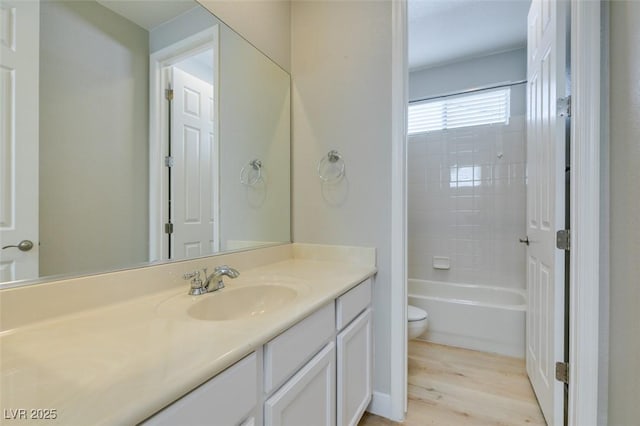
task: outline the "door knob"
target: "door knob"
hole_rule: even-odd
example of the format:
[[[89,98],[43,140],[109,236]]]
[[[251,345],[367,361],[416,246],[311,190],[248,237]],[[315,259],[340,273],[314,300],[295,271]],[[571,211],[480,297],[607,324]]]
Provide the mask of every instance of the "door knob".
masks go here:
[[[27,240],[23,240],[16,245],[9,245],[2,247],[3,250],[9,248],[17,248],[21,251],[26,252],[32,249],[34,245],[33,241]]]
[[[528,247],[530,243],[528,237],[528,236],[524,238],[525,239],[521,238],[519,240],[519,242],[522,243],[526,244]]]

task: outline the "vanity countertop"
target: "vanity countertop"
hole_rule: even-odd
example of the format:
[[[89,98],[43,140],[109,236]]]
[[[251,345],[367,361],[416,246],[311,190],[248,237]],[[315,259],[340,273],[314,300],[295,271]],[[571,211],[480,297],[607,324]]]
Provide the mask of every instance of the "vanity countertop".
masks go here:
[[[169,290],[165,290],[127,301],[78,312],[0,332],[0,402],[3,424],[22,424],[20,420],[7,420],[24,408],[28,419],[32,409],[55,410],[55,420],[39,421],[48,424],[132,424],[142,421],[250,353],[292,325],[375,273],[375,266],[323,260],[298,259],[294,258],[242,271],[239,278],[232,280],[224,277],[228,289],[280,280],[298,291],[298,297],[282,309],[245,319],[226,321],[206,321],[194,319],[168,308],[178,301],[183,305],[197,302],[204,297],[216,297],[216,293],[199,296],[187,296],[188,284]]]

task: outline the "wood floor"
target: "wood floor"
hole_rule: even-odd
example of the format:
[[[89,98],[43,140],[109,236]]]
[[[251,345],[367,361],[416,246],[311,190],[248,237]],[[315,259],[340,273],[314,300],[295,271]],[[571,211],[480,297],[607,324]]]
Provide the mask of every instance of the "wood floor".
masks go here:
[[[546,425],[526,375],[524,360],[412,340],[409,344],[408,380],[408,413],[403,425],[414,426],[436,425],[441,426],[476,426],[499,425],[509,426],[524,425]],[[385,426],[399,424],[366,412],[358,426]]]

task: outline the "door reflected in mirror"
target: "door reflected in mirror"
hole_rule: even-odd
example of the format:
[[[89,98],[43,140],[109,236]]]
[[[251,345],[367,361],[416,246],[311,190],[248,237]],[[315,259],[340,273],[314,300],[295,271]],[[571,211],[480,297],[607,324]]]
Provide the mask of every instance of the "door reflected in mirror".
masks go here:
[[[3,33],[1,61],[1,107],[0,241],[3,248],[27,239],[35,243],[28,252],[11,247],[1,250],[0,281],[5,283],[42,277],[87,274],[144,265],[153,262],[192,258],[224,251],[290,241],[290,79],[287,73],[194,1],[79,1],[58,0],[22,1],[2,0],[2,19],[15,30]]]

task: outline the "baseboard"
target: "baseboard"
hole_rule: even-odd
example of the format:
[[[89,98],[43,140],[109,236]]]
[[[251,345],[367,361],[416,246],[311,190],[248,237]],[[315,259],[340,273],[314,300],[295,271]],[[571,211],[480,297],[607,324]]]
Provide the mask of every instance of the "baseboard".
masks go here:
[[[391,417],[391,399],[390,395],[378,392],[373,392],[372,400],[368,407],[366,411],[379,416],[394,420]]]
[[[457,334],[445,332],[439,332],[431,329],[416,340],[426,341],[444,345],[497,354],[524,359],[525,357],[525,343],[523,334],[519,340],[514,342],[508,341],[498,341],[470,336],[462,336]]]

